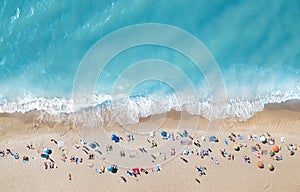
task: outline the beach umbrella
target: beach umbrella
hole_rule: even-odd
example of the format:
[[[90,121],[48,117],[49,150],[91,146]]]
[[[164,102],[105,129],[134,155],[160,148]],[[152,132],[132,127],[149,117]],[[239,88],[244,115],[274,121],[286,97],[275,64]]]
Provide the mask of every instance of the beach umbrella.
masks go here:
[[[117,166],[110,166],[106,169],[110,172],[113,173],[117,173],[118,169]]]
[[[114,140],[117,138],[116,134],[112,134],[111,139]]]
[[[263,143],[267,142],[266,141],[266,137],[264,136],[262,136],[258,139]]]
[[[239,151],[240,149],[240,148],[238,144],[236,144],[233,146],[234,150]]]
[[[112,172],[113,168],[114,167],[110,166],[106,169],[111,172]]]
[[[258,167],[260,168],[264,168],[264,165],[260,160],[257,164]]]
[[[187,137],[188,135],[188,134],[187,130],[184,130],[183,135],[182,133],[183,137]]]
[[[268,167],[270,171],[273,171],[274,170],[274,166],[271,164],[269,164]]]
[[[166,131],[160,131],[160,133],[163,139],[168,139],[169,135]]]
[[[111,138],[114,142],[115,140],[115,143],[118,143],[120,140],[121,139],[114,134],[112,134]]]
[[[118,168],[114,166],[115,167],[113,167],[111,172],[113,173],[117,173],[118,169]]]
[[[279,151],[279,147],[276,145],[274,145],[272,149],[275,153],[278,153]]]
[[[134,168],[132,169],[133,173],[138,174],[140,174],[140,172],[139,168]]]
[[[47,159],[49,158],[49,155],[47,154],[43,154],[45,153],[41,154],[41,157]]]
[[[45,153],[49,155],[52,154],[52,150],[49,148],[45,148],[44,150],[44,154]]]

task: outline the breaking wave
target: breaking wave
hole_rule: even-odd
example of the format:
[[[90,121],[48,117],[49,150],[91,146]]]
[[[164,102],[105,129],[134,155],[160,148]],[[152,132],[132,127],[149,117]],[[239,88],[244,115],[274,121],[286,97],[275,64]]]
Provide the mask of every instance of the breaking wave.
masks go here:
[[[300,92],[292,92],[288,93],[279,91],[274,94],[267,95],[255,98],[256,99],[234,98],[230,98],[225,101],[221,101],[217,103],[212,103],[210,98],[204,99],[194,96],[188,96],[179,98],[176,94],[172,94],[161,97],[152,96],[144,97],[140,96],[130,97],[125,97],[116,100],[108,95],[103,95],[95,97],[89,100],[87,105],[79,109],[75,109],[75,104],[73,99],[57,98],[50,99],[40,98],[35,98],[13,101],[4,101],[0,106],[0,113],[13,113],[17,112],[24,113],[29,112],[34,110],[47,112],[51,115],[45,120],[58,121],[82,121],[81,115],[93,114],[102,125],[106,124],[111,125],[118,124],[122,125],[138,123],[140,118],[158,114],[162,114],[172,110],[181,111],[186,111],[192,115],[199,115],[208,119],[209,120],[221,119],[225,118],[240,121],[244,121],[248,119],[258,112],[263,110],[265,105],[271,103],[279,103],[300,98]],[[66,118],[65,114],[69,115],[67,120]]]

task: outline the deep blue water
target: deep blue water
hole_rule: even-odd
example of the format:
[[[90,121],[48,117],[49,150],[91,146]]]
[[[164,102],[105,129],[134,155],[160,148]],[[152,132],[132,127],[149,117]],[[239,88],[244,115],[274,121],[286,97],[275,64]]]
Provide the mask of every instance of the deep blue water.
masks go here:
[[[222,74],[228,98],[232,104],[228,108],[227,115],[240,114],[241,118],[247,118],[257,111],[261,110],[264,104],[270,102],[280,102],[290,99],[300,98],[300,1],[235,1],[231,0],[217,1],[204,0],[194,1],[138,1],[55,1],[19,1],[3,0],[0,4],[0,85],[0,112],[24,111],[35,109],[45,109],[51,112],[56,111],[69,111],[74,83],[74,79],[79,65],[87,51],[99,40],[114,31],[127,26],[146,23],[160,23],[178,27],[188,32],[196,37],[204,44],[214,57]],[[138,61],[153,59],[167,61],[184,73],[191,81],[192,85],[197,91],[197,99],[207,101],[210,97],[210,91],[207,86],[205,75],[190,60],[174,50],[164,47],[152,45],[146,45],[129,49],[121,53],[108,64],[100,75],[95,93],[99,96],[94,104],[99,104],[110,99],[111,90],[121,73]],[[139,95],[152,98],[159,95],[159,106],[151,107],[147,111],[138,113],[145,116],[150,114],[163,112],[172,108],[182,109],[181,104],[173,98],[178,88],[184,90],[185,84],[174,74],[160,70],[177,83],[177,89],[157,79],[149,79],[143,82],[137,82],[132,90],[124,90],[124,94],[130,92],[131,98]],[[121,91],[132,75],[121,78],[122,84],[117,85]],[[201,110],[191,109],[190,112],[202,114]],[[158,107],[164,108],[160,111],[150,111]],[[141,76],[145,73],[141,69],[137,75]],[[144,70],[151,71],[146,65]],[[118,38],[115,43],[123,40]],[[147,103],[152,102],[147,97]],[[237,112],[241,107],[245,109]]]

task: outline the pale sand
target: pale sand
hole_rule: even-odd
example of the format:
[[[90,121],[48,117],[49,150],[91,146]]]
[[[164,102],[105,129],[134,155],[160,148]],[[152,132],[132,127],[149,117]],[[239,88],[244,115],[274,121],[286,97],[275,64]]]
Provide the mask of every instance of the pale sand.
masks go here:
[[[82,150],[75,150],[72,146],[80,139],[77,128],[70,126],[39,123],[33,120],[32,114],[2,114],[0,118],[0,150],[10,149],[14,152],[18,152],[22,158],[24,154],[37,159],[32,159],[27,163],[23,163],[21,159],[15,161],[12,156],[0,157],[1,182],[0,191],[129,191],[273,191],[300,191],[299,173],[300,169],[300,151],[296,151],[295,156],[290,156],[284,145],[280,143],[280,137],[285,136],[287,143],[300,144],[300,114],[298,108],[283,105],[270,105],[264,110],[245,122],[224,121],[222,130],[219,136],[220,142],[212,146],[212,155],[216,156],[220,164],[216,166],[209,157],[202,159],[197,155],[182,156],[190,162],[186,163],[178,157],[163,164],[161,173],[149,171],[148,175],[143,174],[137,177],[126,177],[124,169],[120,169],[117,174],[108,173],[100,174],[95,172],[95,168],[104,165],[108,165],[106,161],[101,160],[101,156],[97,156],[95,160],[87,160],[87,156]],[[273,163],[276,171],[270,172],[267,168],[258,169],[256,165],[258,161],[255,153],[250,152],[250,146],[256,143],[247,140],[248,133],[258,134],[270,132],[278,144],[283,146],[282,153],[284,157],[283,161],[271,160],[267,154],[260,159],[266,164]],[[185,115],[181,118],[179,113],[172,111],[163,122],[162,129],[174,131],[178,124],[179,119],[183,119],[181,125],[187,128],[193,127],[194,120],[200,120],[194,139],[200,139],[200,135],[204,135],[209,122],[205,118]],[[222,141],[232,132],[245,136],[248,148],[243,148],[238,152],[234,151],[232,142],[226,147]],[[49,141],[52,138],[65,141],[65,149],[68,157],[75,155],[84,158],[84,162],[77,165],[68,161],[64,163],[59,159],[62,153],[54,143]],[[45,170],[43,163],[46,161],[39,156],[44,147],[51,147],[54,152],[51,156],[57,163],[58,168]],[[235,154],[235,161],[230,161],[222,157],[218,150],[225,147],[228,152]],[[207,175],[200,177],[194,167],[201,165],[207,167]],[[118,131],[121,136],[125,132],[118,127],[106,129],[113,132]],[[129,147],[137,146],[144,141],[137,138],[134,144],[128,143]],[[251,164],[244,163],[243,157],[246,153],[251,159]],[[26,149],[26,144],[31,142],[35,145],[35,150]],[[124,176],[127,180],[127,184],[120,181],[120,176]],[[88,168],[88,163],[95,163],[94,169]],[[263,145],[263,149],[271,149],[270,145]],[[72,181],[68,180],[68,173],[72,173]],[[138,130],[139,125],[128,127]],[[141,123],[149,122],[149,119],[142,119]],[[196,146],[192,145],[188,149],[196,150]],[[118,145],[127,145],[125,140]],[[200,180],[200,184],[196,182],[195,178]],[[166,160],[170,159],[169,153]],[[159,117],[153,121],[159,121]],[[150,148],[148,143],[145,147]],[[129,157],[126,161],[131,161]]]

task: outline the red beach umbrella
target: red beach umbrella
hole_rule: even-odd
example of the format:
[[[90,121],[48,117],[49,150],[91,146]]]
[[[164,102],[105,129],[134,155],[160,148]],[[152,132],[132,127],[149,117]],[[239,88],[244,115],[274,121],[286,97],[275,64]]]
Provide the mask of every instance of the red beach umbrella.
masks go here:
[[[132,171],[136,174],[140,174],[140,172],[139,168],[133,168]]]

